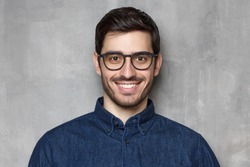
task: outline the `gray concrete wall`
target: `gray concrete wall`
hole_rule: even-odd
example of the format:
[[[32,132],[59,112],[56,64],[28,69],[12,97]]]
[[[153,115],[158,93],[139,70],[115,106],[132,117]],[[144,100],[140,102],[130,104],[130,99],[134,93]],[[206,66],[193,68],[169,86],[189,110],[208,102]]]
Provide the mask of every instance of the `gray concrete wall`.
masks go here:
[[[100,80],[93,70],[92,55],[94,51],[94,35],[95,25],[106,12],[113,8],[123,6],[132,6],[140,8],[150,14],[156,21],[161,32],[162,42],[162,53],[164,57],[164,63],[161,73],[156,82],[151,97],[155,102],[157,112],[186,125],[201,133],[207,140],[214,151],[223,167],[250,167],[250,161],[250,32],[250,0],[155,0],[146,0],[142,1],[132,0],[96,1],[76,0],[0,0],[0,167],[25,167],[36,142],[46,131],[64,122],[93,110],[96,98],[102,94]]]

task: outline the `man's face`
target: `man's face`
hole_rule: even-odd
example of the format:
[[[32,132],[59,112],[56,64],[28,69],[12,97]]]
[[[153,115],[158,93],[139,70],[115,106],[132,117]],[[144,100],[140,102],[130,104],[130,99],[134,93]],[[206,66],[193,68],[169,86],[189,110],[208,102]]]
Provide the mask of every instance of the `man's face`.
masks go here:
[[[95,53],[94,59],[97,73],[101,76],[103,86],[104,94],[104,100],[124,108],[133,107],[138,105],[147,99],[150,89],[151,89],[154,77],[158,75],[162,59],[160,54],[158,57],[153,59],[152,65],[146,70],[138,70],[134,68],[130,61],[130,57],[125,58],[125,63],[123,67],[119,70],[112,71],[106,68],[103,62],[103,58],[100,58],[100,64],[98,64],[97,59],[97,54]],[[153,53],[151,42],[151,37],[149,33],[140,31],[132,31],[134,32],[122,33],[108,33],[105,37],[101,54],[106,53],[112,51],[117,51],[121,52],[125,54],[130,54],[141,51],[145,51]]]

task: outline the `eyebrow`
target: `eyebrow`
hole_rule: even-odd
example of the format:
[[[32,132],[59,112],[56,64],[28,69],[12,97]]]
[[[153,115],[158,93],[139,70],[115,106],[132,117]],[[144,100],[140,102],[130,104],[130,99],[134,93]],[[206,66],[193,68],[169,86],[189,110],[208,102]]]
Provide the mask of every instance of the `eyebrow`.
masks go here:
[[[115,54],[119,53],[120,54],[125,54],[121,51],[109,50],[111,51],[108,51],[102,54]]]

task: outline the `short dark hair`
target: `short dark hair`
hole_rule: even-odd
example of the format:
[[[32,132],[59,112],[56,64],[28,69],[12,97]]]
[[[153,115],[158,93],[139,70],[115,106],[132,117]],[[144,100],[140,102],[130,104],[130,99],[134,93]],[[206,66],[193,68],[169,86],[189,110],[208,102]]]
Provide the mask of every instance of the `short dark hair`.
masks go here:
[[[119,32],[124,33],[133,31],[137,30],[149,32],[151,35],[153,52],[157,55],[160,51],[160,37],[158,28],[156,24],[150,16],[144,12],[138,9],[136,9],[132,7],[124,7],[120,8],[114,9],[108,12],[100,21],[97,25],[96,27],[95,42],[95,48],[97,53],[101,55],[101,50],[103,46],[103,42],[107,33],[112,32]]]

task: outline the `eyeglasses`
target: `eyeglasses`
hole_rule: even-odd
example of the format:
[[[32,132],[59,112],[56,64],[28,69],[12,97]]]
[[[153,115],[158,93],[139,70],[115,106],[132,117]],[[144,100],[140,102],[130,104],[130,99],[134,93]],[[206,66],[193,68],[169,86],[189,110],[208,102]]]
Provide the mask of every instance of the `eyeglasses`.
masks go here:
[[[137,52],[133,53],[130,55],[126,55],[121,52],[109,52],[102,54],[98,55],[98,59],[103,58],[104,62],[104,66],[105,65],[107,69],[112,70],[118,70],[122,68],[125,63],[126,57],[130,57],[131,63],[135,69],[140,70],[144,70],[148,69],[151,65],[153,61],[153,57],[155,57],[158,55],[156,54],[144,51],[140,51],[142,52]]]

